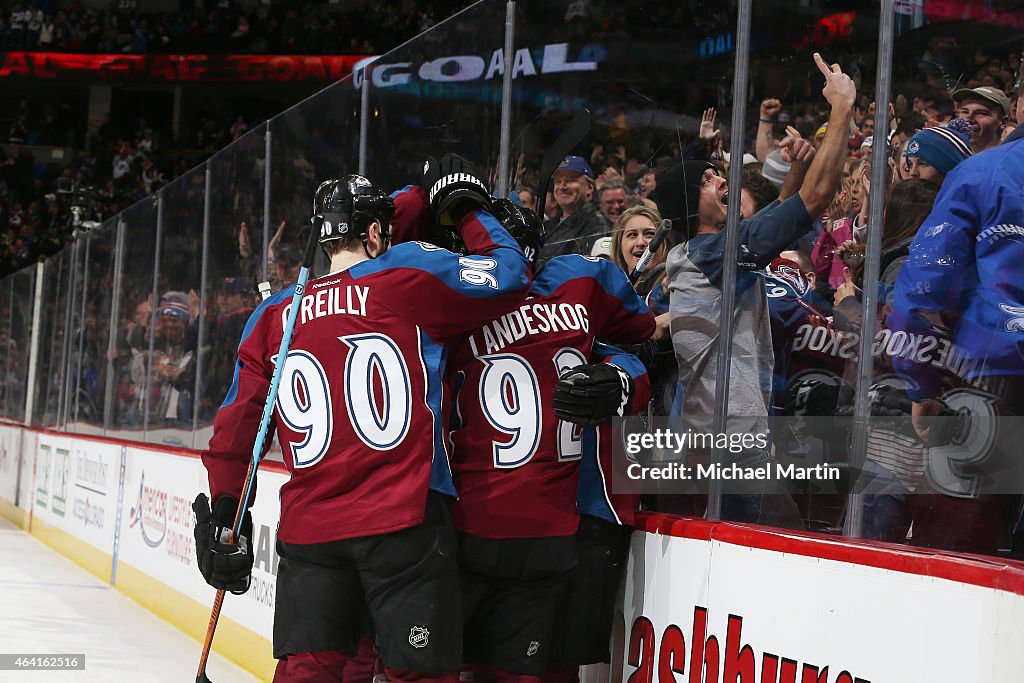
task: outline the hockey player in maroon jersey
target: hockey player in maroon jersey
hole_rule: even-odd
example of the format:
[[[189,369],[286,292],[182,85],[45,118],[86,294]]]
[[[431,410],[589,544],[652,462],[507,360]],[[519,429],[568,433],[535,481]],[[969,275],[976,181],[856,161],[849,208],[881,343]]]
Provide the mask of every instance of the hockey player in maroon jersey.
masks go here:
[[[331,272],[311,282],[303,296],[273,420],[291,478],[282,488],[274,643],[278,681],[336,681],[354,650],[364,603],[372,616],[385,669],[391,681],[456,681],[461,657],[461,618],[455,542],[448,503],[454,493],[441,424],[443,343],[454,335],[475,327],[520,303],[529,285],[527,263],[521,249],[489,211],[490,199],[476,171],[460,157],[450,156],[428,161],[424,175],[435,217],[457,227],[471,255],[461,257],[428,244],[412,242],[389,248],[393,200],[360,175],[322,182],[314,198],[314,227],[331,262]],[[198,562],[208,584],[240,592],[248,587],[253,551],[245,539],[225,549],[219,535],[233,520],[268,387],[291,297],[282,291],[260,304],[244,330],[233,384],[215,420],[215,433],[201,458],[208,469],[213,511],[203,495],[195,501]]]
[[[635,358],[620,354],[607,363],[588,364],[597,338],[638,344],[654,332],[654,317],[632,288],[624,273],[608,260],[566,254],[549,261],[536,275],[529,296],[519,307],[479,327],[452,345],[449,356],[449,375],[455,397],[452,465],[459,497],[452,509],[460,540],[459,555],[465,617],[464,656],[474,668],[476,683],[539,680],[547,668],[557,601],[576,562],[576,492],[582,445],[580,428],[557,419],[552,394],[559,375],[574,367],[602,378],[605,401],[591,402],[597,419],[626,414],[647,403],[649,392],[645,369]],[[495,208],[513,234],[522,233],[525,253],[532,256],[540,251],[539,221],[532,211],[496,199]]]

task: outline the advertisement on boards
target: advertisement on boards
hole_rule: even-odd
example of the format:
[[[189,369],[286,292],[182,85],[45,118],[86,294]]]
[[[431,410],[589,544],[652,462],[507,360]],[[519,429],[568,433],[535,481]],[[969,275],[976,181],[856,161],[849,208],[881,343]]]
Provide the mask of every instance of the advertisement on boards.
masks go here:
[[[633,683],[864,683],[890,681],[961,681],[1009,683],[1018,679],[1024,658],[1017,643],[1024,634],[1024,598],[1014,593],[903,571],[708,540],[636,533],[628,567],[620,629],[614,643],[613,679]],[[884,564],[885,551],[879,551],[880,564]],[[936,656],[955,651],[956,657]]]
[[[120,446],[96,441],[63,437],[43,433],[38,435],[36,462],[35,517],[47,524],[65,531],[107,553],[111,553],[119,478]]]
[[[134,448],[128,448],[118,560],[205,604],[212,604],[215,591],[204,582],[196,563],[193,531],[195,520],[192,504],[197,494],[208,491],[206,472],[198,458]],[[253,547],[255,556],[252,583],[248,592],[241,596],[229,595],[224,604],[224,614],[244,624],[267,639],[271,638],[278,558],[275,549],[279,513],[278,492],[286,477],[282,473],[261,471],[258,476],[258,497],[252,508],[254,531]]]
[[[0,424],[0,498],[11,503],[15,502],[18,486],[18,467],[20,443],[20,429],[16,427]]]

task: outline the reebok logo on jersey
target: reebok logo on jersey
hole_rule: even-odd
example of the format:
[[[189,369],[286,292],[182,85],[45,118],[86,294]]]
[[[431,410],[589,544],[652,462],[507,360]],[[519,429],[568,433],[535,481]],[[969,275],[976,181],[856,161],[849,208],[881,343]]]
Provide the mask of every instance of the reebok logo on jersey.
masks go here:
[[[539,650],[540,645],[539,641],[531,641],[527,649],[526,654],[529,658],[530,657],[534,656]]]
[[[471,174],[463,173],[450,174],[439,179],[431,188],[429,192],[429,201],[432,203],[437,193],[441,190],[450,185],[457,183],[467,183],[476,187],[485,194],[487,193],[486,188],[481,181]]]
[[[429,629],[424,626],[415,626],[411,627],[408,640],[410,645],[417,649],[421,649],[429,645]]]

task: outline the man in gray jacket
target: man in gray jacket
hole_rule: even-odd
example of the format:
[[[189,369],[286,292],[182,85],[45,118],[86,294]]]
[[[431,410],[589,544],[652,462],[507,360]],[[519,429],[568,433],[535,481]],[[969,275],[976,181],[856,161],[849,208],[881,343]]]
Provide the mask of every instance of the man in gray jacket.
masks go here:
[[[828,206],[840,181],[847,152],[847,133],[856,94],[855,83],[836,65],[828,66],[816,53],[814,59],[825,78],[824,96],[832,107],[826,137],[813,159],[799,192],[783,201],[775,201],[753,217],[740,222],[736,296],[734,306],[732,361],[729,382],[729,433],[766,432],[772,372],[774,361],[763,269],[788,245],[812,228],[813,219]],[[680,175],[685,214],[689,240],[672,249],[667,259],[670,299],[670,328],[684,392],[682,416],[689,430],[711,432],[713,422],[723,273],[725,261],[725,221],[730,194],[727,181],[710,163],[690,161],[675,169]],[[657,200],[664,197],[667,183],[659,179]]]

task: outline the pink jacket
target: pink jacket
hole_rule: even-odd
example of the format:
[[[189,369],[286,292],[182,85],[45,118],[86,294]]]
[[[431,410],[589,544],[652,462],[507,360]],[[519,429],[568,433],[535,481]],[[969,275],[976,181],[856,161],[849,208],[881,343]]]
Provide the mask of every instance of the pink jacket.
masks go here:
[[[846,241],[853,239],[852,220],[846,217],[837,221],[831,231],[822,231],[813,247],[811,258],[819,278],[827,278],[830,287],[836,288],[844,282],[843,272],[844,264],[841,258],[836,257],[836,249]]]

